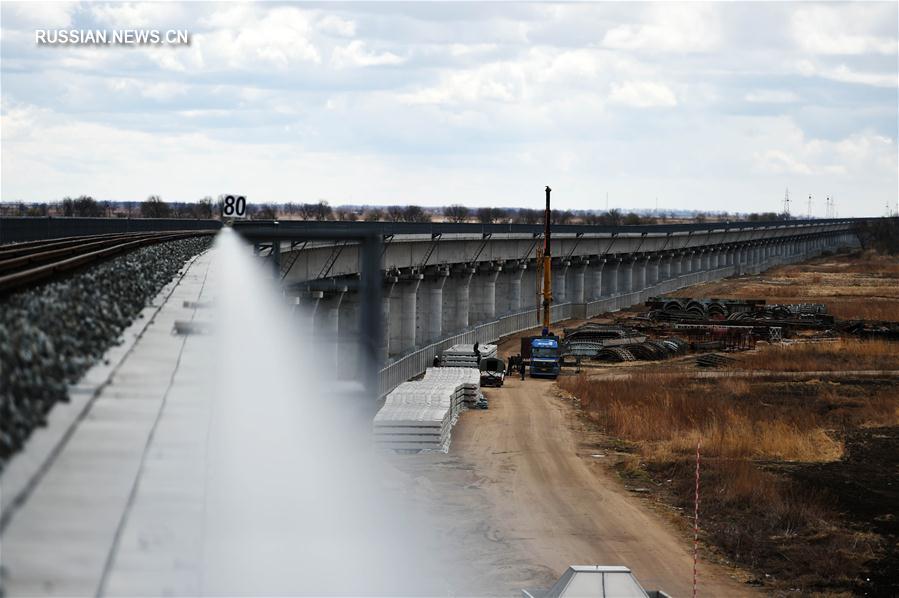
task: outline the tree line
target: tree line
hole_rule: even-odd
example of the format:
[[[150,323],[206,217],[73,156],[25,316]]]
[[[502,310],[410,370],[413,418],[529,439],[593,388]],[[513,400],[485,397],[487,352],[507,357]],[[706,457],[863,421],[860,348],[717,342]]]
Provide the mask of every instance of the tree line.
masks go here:
[[[257,203],[247,205],[247,217],[260,220],[289,219],[323,221],[356,221],[421,222],[444,221],[456,223],[509,224],[539,224],[543,222],[544,211],[536,209],[484,207],[472,208],[459,204],[440,207],[424,207],[416,205],[368,206],[332,206],[326,201],[305,203]],[[206,219],[219,218],[221,213],[220,202],[207,196],[195,202],[167,202],[157,195],[152,195],[142,202],[122,202],[98,201],[89,196],[83,195],[75,198],[67,197],[58,202],[40,203],[9,202],[0,205],[2,215],[13,216],[184,218]],[[742,214],[692,212],[688,214],[664,213],[643,214],[612,209],[603,211],[591,210],[552,210],[551,219],[554,224],[580,224],[618,226],[676,222],[697,222],[739,220],[760,221],[789,220],[791,216],[774,212]]]

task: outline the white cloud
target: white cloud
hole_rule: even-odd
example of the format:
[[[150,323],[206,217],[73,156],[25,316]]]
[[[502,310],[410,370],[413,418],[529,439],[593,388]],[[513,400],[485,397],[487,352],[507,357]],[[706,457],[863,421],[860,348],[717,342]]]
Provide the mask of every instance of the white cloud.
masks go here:
[[[251,69],[269,67],[282,71],[298,63],[321,63],[320,52],[312,40],[313,17],[310,12],[291,7],[277,7],[260,15],[253,11],[236,9],[232,12],[218,13],[211,21],[223,23],[239,18],[246,18],[244,22],[237,26],[194,35],[192,42],[199,50],[202,63],[212,68],[223,68]]]
[[[367,49],[365,41],[360,40],[354,40],[346,46],[339,46],[334,49],[331,59],[331,63],[337,68],[345,68],[375,66],[402,64],[403,58],[391,52],[375,52]]]
[[[461,195],[480,205],[522,205],[549,180],[569,207],[595,207],[597,192],[611,191],[612,206],[650,207],[658,194],[662,205],[710,209],[723,197],[732,198],[732,209],[757,210],[756,197],[770,196],[776,210],[786,187],[857,198],[851,209],[872,214],[897,187],[895,94],[895,51],[884,53],[883,40],[895,40],[896,5],[822,5],[840,16],[842,37],[819,23],[838,44],[822,48],[814,37],[797,38],[792,14],[819,8],[809,4],[552,4],[396,4],[288,5],[272,3],[181,3],[172,5],[116,4],[50,5],[47,21],[34,24],[18,14],[34,4],[2,3],[3,34],[2,197],[50,198],[81,191],[108,198],[139,198],[156,191],[168,198],[213,195],[222,178],[272,200],[294,199],[297,171],[309,179],[309,196],[391,202],[452,203]],[[147,26],[189,28],[194,43],[178,48],[41,48],[34,45],[33,28],[53,26],[51,22],[88,27]],[[372,179],[390,180],[392,188],[371,190]],[[834,48],[847,56],[824,56]]]
[[[853,83],[878,87],[895,88],[899,85],[899,76],[896,72],[885,73],[854,71],[844,64],[840,64],[836,67],[820,67],[807,60],[802,60],[796,63],[796,70],[802,75],[808,77],[819,77],[845,83]]]
[[[824,5],[806,6],[796,9],[791,18],[791,30],[796,43],[807,52],[818,54],[855,55],[864,54],[896,54],[898,49],[895,25],[897,17],[895,3],[878,3],[874,2],[849,5]],[[888,22],[893,22],[892,35],[878,33],[876,28]]]
[[[399,101],[409,104],[439,104],[472,103],[487,101],[512,102],[519,94],[520,82],[520,74],[504,68],[500,65],[490,65],[482,68],[452,73],[443,77],[440,84],[409,93],[400,94]]]
[[[650,5],[645,23],[619,25],[608,30],[603,37],[602,46],[613,49],[658,52],[703,52],[712,50],[719,45],[721,27],[715,5],[702,3],[664,3]]]
[[[202,27],[213,29],[231,29],[240,27],[254,22],[258,20],[259,16],[256,6],[248,3],[239,2],[237,3],[226,3],[222,9],[216,10],[207,16],[201,17],[198,22]]]
[[[758,169],[766,173],[779,174],[790,174],[809,175],[813,173],[813,168],[809,165],[796,159],[791,153],[776,149],[771,149],[756,155],[756,165]]]
[[[341,37],[353,37],[356,33],[356,24],[354,21],[345,19],[335,15],[330,14],[322,17],[317,21],[316,26],[318,30],[330,35]]]
[[[30,27],[46,29],[57,28],[66,28],[71,25],[73,13],[77,10],[79,3],[75,2],[59,1],[61,2],[15,2],[5,3],[5,8],[9,9],[10,13],[4,16],[4,29],[14,24],[25,25]]]
[[[745,101],[752,103],[779,104],[794,103],[800,100],[799,96],[795,92],[787,90],[765,89],[748,92],[745,97]]]
[[[136,94],[142,97],[162,101],[168,101],[188,93],[188,86],[180,83],[164,81],[155,82],[151,81],[143,81],[131,78],[123,78],[121,79],[113,79],[108,82],[108,86],[111,91],[119,93]]]
[[[650,81],[629,81],[622,83],[613,83],[609,97],[609,103],[641,108],[656,107],[669,107],[677,105],[677,99],[673,91],[664,84]]]
[[[91,5],[91,10],[97,20],[102,24],[112,28],[160,28],[168,24],[177,24],[187,18],[181,5],[176,2],[123,2],[121,3],[107,3]]]

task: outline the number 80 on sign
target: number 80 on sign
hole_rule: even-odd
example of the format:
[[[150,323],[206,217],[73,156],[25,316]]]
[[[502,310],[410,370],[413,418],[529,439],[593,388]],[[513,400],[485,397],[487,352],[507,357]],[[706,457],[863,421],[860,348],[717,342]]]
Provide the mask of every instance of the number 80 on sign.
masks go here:
[[[235,195],[221,195],[219,199],[223,218],[245,218],[247,204],[245,196]]]

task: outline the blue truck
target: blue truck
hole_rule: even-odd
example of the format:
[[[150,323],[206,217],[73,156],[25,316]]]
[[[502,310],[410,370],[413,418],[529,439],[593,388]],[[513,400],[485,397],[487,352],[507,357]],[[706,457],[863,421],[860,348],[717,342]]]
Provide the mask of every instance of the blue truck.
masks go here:
[[[543,336],[539,337],[531,337],[530,342],[530,377],[542,377],[557,378],[560,372],[560,354],[559,341],[558,337],[552,336]]]

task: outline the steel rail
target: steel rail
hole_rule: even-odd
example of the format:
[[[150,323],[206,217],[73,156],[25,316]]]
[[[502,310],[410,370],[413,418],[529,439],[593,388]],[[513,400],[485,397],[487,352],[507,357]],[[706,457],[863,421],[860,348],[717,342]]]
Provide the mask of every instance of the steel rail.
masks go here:
[[[69,272],[89,264],[144,246],[166,241],[198,236],[206,236],[213,235],[217,231],[207,231],[197,230],[173,233],[167,232],[132,240],[49,263],[0,277],[0,294],[6,294],[34,283],[48,279],[61,274]]]
[[[145,231],[147,232],[125,233],[112,233],[93,235],[77,236],[21,242],[16,242],[0,245],[0,258],[13,257],[31,252],[41,248],[51,248],[55,246],[61,247],[78,243],[90,240],[99,240],[138,234],[148,234],[153,231]]]
[[[130,233],[100,240],[93,240],[86,238],[80,242],[71,241],[65,243],[63,247],[57,248],[52,248],[53,244],[49,244],[44,247],[38,246],[32,247],[30,251],[18,252],[19,256],[3,259],[5,253],[0,250],[0,274],[21,269],[31,265],[38,265],[52,262],[64,256],[72,256],[89,252],[126,241],[150,238],[173,233]],[[179,233],[184,231],[173,231]],[[51,248],[44,251],[47,247]]]

